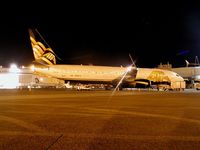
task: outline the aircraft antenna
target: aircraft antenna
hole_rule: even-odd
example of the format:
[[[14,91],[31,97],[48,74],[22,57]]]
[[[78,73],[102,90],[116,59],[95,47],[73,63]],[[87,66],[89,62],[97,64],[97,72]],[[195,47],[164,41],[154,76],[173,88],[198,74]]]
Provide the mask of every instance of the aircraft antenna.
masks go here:
[[[52,49],[48,43],[46,41],[37,29],[35,29],[35,30],[45,43],[48,47]],[[62,59],[60,58],[54,53],[56,57],[60,60]]]
[[[43,37],[37,29],[35,29],[35,30],[45,43],[50,49],[51,47],[50,46]]]
[[[129,56],[131,60],[132,64],[132,65],[136,67],[135,63],[132,58],[131,54],[129,52]]]

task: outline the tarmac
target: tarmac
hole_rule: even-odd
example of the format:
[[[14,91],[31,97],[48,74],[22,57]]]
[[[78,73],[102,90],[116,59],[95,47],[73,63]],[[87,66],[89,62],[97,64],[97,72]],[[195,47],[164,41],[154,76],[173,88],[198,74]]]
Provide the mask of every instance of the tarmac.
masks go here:
[[[27,90],[0,90],[0,150],[57,150],[66,149],[75,150],[118,149],[124,150],[129,149],[139,150],[142,149],[165,149],[169,150],[174,149],[186,150],[191,149],[200,149],[200,91],[191,90],[179,91],[159,91],[137,90],[117,91],[113,94],[112,91],[76,91],[48,89],[37,89]]]

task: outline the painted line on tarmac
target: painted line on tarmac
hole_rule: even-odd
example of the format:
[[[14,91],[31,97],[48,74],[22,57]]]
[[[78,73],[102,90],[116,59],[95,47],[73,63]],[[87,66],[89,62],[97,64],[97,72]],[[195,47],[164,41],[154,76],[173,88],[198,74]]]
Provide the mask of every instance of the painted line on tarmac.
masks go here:
[[[177,120],[187,122],[193,123],[200,124],[200,120],[186,118],[182,118],[178,117],[170,116],[158,114],[153,114],[140,112],[132,111],[133,112],[128,111],[124,111],[112,109],[101,109],[95,108],[83,107],[83,109],[86,109],[94,111],[98,111],[102,112],[102,111],[110,113],[114,113],[118,114],[118,113],[120,114],[133,115],[145,117],[163,118],[166,119]]]
[[[200,136],[173,136],[167,135],[169,136],[155,135],[138,135],[120,134],[115,134],[99,133],[101,134],[95,133],[72,133],[50,132],[33,132],[7,131],[0,131],[0,136],[30,136],[28,137],[37,136],[45,136],[51,137],[63,135],[63,138],[72,138],[79,139],[77,138],[86,139],[98,139],[96,138],[103,140],[115,139],[124,140],[149,140],[165,141],[169,140],[188,141],[200,141]]]
[[[45,130],[33,124],[29,123],[26,122],[18,119],[12,118],[14,117],[9,117],[4,115],[0,115],[0,120],[1,120],[12,123],[25,128],[32,131],[43,132],[47,132]]]
[[[8,111],[10,110],[6,111],[8,110],[2,112],[7,113],[22,114],[28,114],[43,115],[48,115],[55,116],[59,115],[63,116],[61,115],[66,116],[88,116],[95,117],[99,116],[98,117],[106,118],[110,117],[109,118],[114,114],[116,113],[109,113],[111,114],[99,112],[98,113],[93,111],[87,112],[81,111],[83,112],[41,112],[25,111]]]
[[[71,105],[71,103],[69,107],[69,105],[59,104],[45,104],[41,103],[43,104],[35,103],[20,103],[22,102],[18,103],[13,103],[7,102],[3,102],[1,103],[0,104],[1,105],[5,105],[14,106],[12,105],[17,106],[33,106],[42,107],[46,107],[61,108],[73,108],[80,107],[81,109],[80,105]]]
[[[70,93],[62,94],[53,94],[55,95],[50,94],[34,95],[6,95],[0,96],[0,101],[11,100],[20,100],[37,99],[42,99],[46,100],[58,98],[66,98],[87,97],[109,97],[111,94],[111,92],[107,93],[108,92],[104,93],[99,93],[91,92],[89,93],[72,93],[68,94]],[[113,97],[118,96],[123,96],[128,95],[126,96],[137,95],[142,95],[151,94],[153,93],[139,92],[117,92],[117,93],[113,95]]]
[[[48,99],[63,98],[67,98],[82,97],[97,97],[106,96],[106,97],[110,95],[110,94],[107,93],[103,94],[104,93],[100,94],[92,93],[84,94],[86,93],[83,93],[79,94],[63,94],[47,95],[17,95],[9,96],[11,95],[7,96],[0,96],[1,101],[4,100],[21,100],[36,99],[42,99],[46,100],[44,99],[50,100]],[[116,96],[122,96],[127,95],[129,94],[119,94]],[[129,95],[131,95],[130,93]]]
[[[7,111],[5,112],[18,113],[24,113],[41,114],[46,114],[63,115],[69,115],[86,116],[95,116],[110,117],[112,115],[121,115],[119,114],[126,115],[131,115],[145,117],[161,118],[166,119],[182,121],[191,123],[200,124],[200,120],[186,118],[182,118],[178,117],[165,115],[157,114],[146,113],[133,111],[124,111],[113,109],[103,109],[87,107],[75,107],[69,106],[67,107],[74,108],[81,110],[81,112],[74,112],[76,113],[70,112],[62,113],[56,112],[50,113],[52,112],[39,112],[21,111]]]
[[[83,110],[87,110],[99,112],[103,113],[102,112],[110,113],[114,114],[113,113],[117,114],[115,113],[130,115],[145,116],[147,117],[162,118],[175,120],[179,120],[181,121],[193,123],[200,124],[200,120],[186,118],[182,118],[178,117],[165,115],[157,114],[146,113],[133,111],[129,112],[131,111],[124,111],[113,109],[103,109],[87,107],[83,107],[79,105],[73,105],[75,106],[69,105],[71,106],[65,105],[61,105],[45,104],[36,104],[32,103],[26,104],[20,103],[22,104],[17,103],[19,104],[13,103],[15,104],[9,103],[0,103],[0,104],[9,105],[29,106],[33,106],[50,107],[67,108],[74,108]]]
[[[200,124],[200,120],[186,118],[182,118],[178,117],[165,115],[157,114],[146,113],[133,111],[129,112],[131,111],[124,111],[113,109],[103,109],[87,107],[82,107],[78,105],[79,106],[75,105],[74,106],[70,105],[72,106],[64,105],[56,105],[50,104],[52,105],[46,104],[10,104],[13,105],[32,106],[36,106],[49,107],[68,108],[73,108],[78,109],[83,111],[79,113],[84,113],[83,110],[86,110],[98,112],[102,113],[103,112],[107,112],[105,113],[111,115],[116,114],[120,114],[133,115],[147,117],[161,118],[175,120],[179,120],[181,121],[193,123]],[[69,114],[71,113],[66,113]],[[6,104],[5,102],[4,104]],[[64,112],[63,114],[65,114]],[[78,114],[77,112],[76,114]]]

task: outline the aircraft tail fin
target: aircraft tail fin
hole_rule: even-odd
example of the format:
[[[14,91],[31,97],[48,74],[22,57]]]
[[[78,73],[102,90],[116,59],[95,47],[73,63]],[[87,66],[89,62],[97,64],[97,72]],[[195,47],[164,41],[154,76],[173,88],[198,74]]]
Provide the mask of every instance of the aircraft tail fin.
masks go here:
[[[56,55],[50,47],[44,40],[43,38],[37,30],[35,30],[29,29],[29,34],[32,48],[35,60],[35,62],[45,65],[55,65],[56,63]],[[40,39],[39,41],[36,36],[37,35],[39,35]],[[40,42],[41,41],[42,41],[43,39],[44,43]]]

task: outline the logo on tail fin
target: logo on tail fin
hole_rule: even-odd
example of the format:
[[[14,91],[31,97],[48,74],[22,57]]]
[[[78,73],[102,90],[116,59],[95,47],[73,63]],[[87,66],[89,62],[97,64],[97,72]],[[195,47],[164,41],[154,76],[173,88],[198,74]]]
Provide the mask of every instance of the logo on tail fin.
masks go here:
[[[37,62],[41,64],[48,65],[52,65],[56,64],[56,60],[55,53],[53,51],[48,45],[46,46],[40,42],[36,40],[36,38],[33,30],[30,30],[29,28],[29,32],[31,44],[35,60]],[[36,33],[37,31],[37,30],[35,31]],[[40,34],[39,35],[40,37]]]

